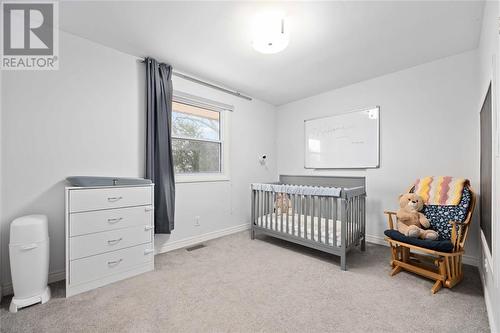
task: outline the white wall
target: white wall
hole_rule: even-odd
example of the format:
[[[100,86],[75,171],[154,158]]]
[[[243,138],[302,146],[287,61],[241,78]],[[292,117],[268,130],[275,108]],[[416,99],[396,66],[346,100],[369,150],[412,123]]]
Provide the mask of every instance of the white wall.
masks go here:
[[[64,271],[64,178],[71,175],[98,175],[141,176],[143,172],[144,115],[141,111],[144,106],[144,76],[135,60],[131,57],[80,38],[60,33],[60,69],[56,71],[5,71],[2,92],[3,117],[2,128],[2,207],[1,218],[3,230],[2,248],[4,263],[8,262],[8,229],[11,220],[24,214],[40,213],[49,215],[50,254],[50,272]],[[10,281],[10,272],[6,264],[2,281]]]
[[[279,107],[277,117],[278,174],[301,174],[366,176],[367,192],[367,240],[380,242],[387,224],[383,214],[384,209],[398,209],[398,195],[406,190],[416,178],[427,175],[451,175],[470,178],[474,188],[478,188],[478,130],[479,120],[477,110],[477,53],[472,51],[366,81],[311,97]],[[303,120],[312,118],[351,111],[377,105],[381,107],[381,127],[380,168],[363,170],[304,170]],[[477,228],[475,224],[471,241],[467,246],[467,254],[470,260],[478,257]]]
[[[494,165],[493,170],[494,174],[493,197],[493,221],[495,232],[492,236],[493,246],[493,262],[485,261],[486,258],[482,246],[481,249],[482,257],[480,269],[483,280],[485,295],[485,300],[488,308],[491,328],[493,332],[497,332],[500,328],[500,216],[500,209],[498,206],[498,198],[500,198],[500,158],[497,156],[493,161]],[[480,43],[478,51],[479,55],[479,67],[480,71],[479,84],[479,98],[477,102],[477,109],[480,110],[489,84],[493,76],[493,61],[496,61],[497,73],[500,71],[500,56],[498,30],[498,17],[500,14],[500,7],[498,1],[487,1],[485,5],[483,16],[483,22]],[[498,80],[500,76],[497,75],[497,84],[496,91],[492,91],[493,101],[496,105],[493,109],[494,129],[493,134],[498,131],[495,125],[499,122],[494,120],[500,118],[500,85]],[[495,149],[498,142],[494,138],[494,143]],[[477,241],[481,242],[479,236]],[[494,268],[494,275],[491,273]]]
[[[2,91],[3,120],[1,130],[3,195],[1,216],[2,228],[3,283],[10,281],[8,262],[8,229],[11,220],[19,216],[32,213],[48,214],[51,245],[50,272],[58,274],[64,270],[64,178],[71,175],[104,175],[140,177],[144,175],[145,82],[144,67],[134,57],[69,34],[60,33],[60,71],[20,71],[4,73]],[[263,150],[274,156],[274,107],[258,101],[249,102],[175,79],[173,88],[234,105],[236,110],[232,115],[231,182],[192,184],[179,184],[177,190],[176,228],[169,241],[176,241],[201,234],[248,223],[249,182],[262,181],[275,178],[275,167],[272,159],[268,170],[258,165],[258,156]],[[194,215],[201,216],[201,227],[193,227]],[[161,246],[169,237],[160,236],[157,243]]]

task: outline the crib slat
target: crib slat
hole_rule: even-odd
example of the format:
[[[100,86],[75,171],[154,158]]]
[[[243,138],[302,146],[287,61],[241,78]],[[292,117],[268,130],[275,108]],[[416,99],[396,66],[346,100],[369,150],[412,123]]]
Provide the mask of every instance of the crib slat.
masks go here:
[[[291,234],[291,227],[290,222],[291,224],[290,218],[291,220],[290,213],[292,208],[291,206],[293,202],[293,197],[290,193],[289,198],[289,206],[286,213],[286,219],[287,229],[287,233]]]
[[[268,201],[269,209],[269,215],[270,225],[270,229],[274,229],[273,226],[273,218],[274,208],[272,203],[273,201],[273,192],[269,192],[269,199],[268,197],[269,203]]]
[[[267,196],[267,192],[263,191],[262,192],[262,216],[262,225],[263,227],[267,227],[266,206],[267,206],[266,200]]]
[[[355,197],[354,206],[354,212],[356,221],[355,228],[355,236],[354,234],[355,241],[357,244],[359,228],[358,223],[359,225],[358,217],[359,219],[358,210],[358,197]]]
[[[332,226],[332,244],[333,246],[337,246],[337,221],[337,198],[332,198],[331,204],[332,204],[331,208]]]
[[[295,234],[298,236],[299,236],[298,234],[299,228],[297,227],[296,229],[297,218],[296,220],[296,215],[298,215],[299,211],[298,203],[300,195],[294,195],[294,203],[292,207],[292,220],[293,230],[293,234]],[[296,230],[297,230],[297,234],[296,234]]]
[[[360,201],[358,195],[356,198],[356,209],[355,207],[356,215],[356,241],[357,245],[359,243],[360,235],[360,226],[361,228],[360,221]]]
[[[251,192],[251,227],[253,231],[253,227],[256,223],[255,219],[256,213],[255,211],[256,207],[256,191],[252,189]]]
[[[356,235],[357,242],[359,241],[360,237],[360,200],[358,195],[356,198],[356,206],[357,224],[357,237]]]
[[[259,191],[259,209],[260,225],[261,227],[264,226],[264,214],[263,203],[264,205],[263,195],[264,195],[263,191]]]
[[[346,247],[349,245],[350,241],[350,201],[348,200],[346,200],[346,230],[347,228],[346,237],[347,235],[346,242]]]
[[[346,247],[347,247],[350,241],[350,227],[349,218],[350,207],[349,202],[346,198],[345,220],[346,222]]]
[[[262,226],[262,220],[263,216],[261,213],[262,208],[261,201],[262,195],[262,191],[257,191],[257,218],[259,222],[258,221],[259,226]]]
[[[283,232],[284,232],[283,223],[283,209],[285,205],[284,206],[284,202],[285,196],[284,198],[285,193],[281,193],[281,212],[280,216],[281,222],[280,231]],[[278,208],[276,212],[277,214],[278,212]]]
[[[311,216],[311,220],[310,235],[310,239],[313,240],[314,240],[315,231],[315,227],[316,205],[316,197],[312,195],[311,194],[312,210],[310,216]]]
[[[285,224],[286,228],[285,228],[287,235],[289,232],[289,213],[288,215],[289,211],[291,202],[291,195],[288,195],[287,193],[287,208],[285,214]]]
[[[301,217],[302,221],[302,232],[303,238],[307,238],[307,220],[306,218],[308,210],[308,198],[305,194],[303,197],[303,212]]]
[[[311,216],[312,202],[310,194],[309,196],[306,196],[306,202],[307,206],[306,207],[306,211],[304,212],[304,216],[305,234],[305,238],[311,238],[311,227],[310,229],[311,219],[307,217],[310,216]]]
[[[302,198],[301,214],[300,218],[302,221],[301,220],[302,236],[303,238],[307,238],[307,227],[306,229],[307,224],[307,220],[304,220],[307,214],[307,196],[304,195]]]
[[[307,224],[308,226],[308,221],[307,216],[310,208],[309,207],[310,204],[308,196],[305,195],[304,198],[304,213],[302,219],[303,217],[303,230],[304,238],[308,239],[308,229]]]
[[[294,195],[290,195],[290,197],[291,203],[290,201],[291,206],[288,211],[288,215],[287,222],[289,225],[289,233],[292,234],[293,234],[294,230],[293,227],[293,215],[294,199],[295,201]]]
[[[327,207],[326,209],[325,228],[325,242],[327,245],[331,245],[328,243],[330,243],[329,236],[330,238],[329,230],[330,218],[332,214],[331,213],[331,206],[332,208],[331,201],[331,197],[327,197],[326,200]]]
[[[284,213],[283,222],[283,227],[285,231],[284,232],[288,233],[288,223],[287,225],[288,212],[289,198],[290,198],[288,194],[286,194],[286,200],[287,204],[286,207],[287,207]]]
[[[355,204],[355,198],[353,198],[351,199],[352,205],[351,204],[352,218],[352,235],[351,244],[355,242],[356,226],[356,221]]]
[[[350,201],[350,217],[351,231],[351,240],[349,245],[351,245],[353,243],[354,239],[354,203],[352,199]]]
[[[270,217],[269,214],[270,208],[269,210],[270,192],[266,192],[266,228],[268,228],[270,227],[269,218]]]
[[[353,243],[354,237],[354,223],[353,214],[354,216],[353,207],[353,201],[351,198],[350,203],[350,219],[351,233],[350,235],[351,237],[349,245],[351,245]]]
[[[336,206],[337,212],[336,210],[337,218],[336,220],[338,221],[336,227],[339,227],[341,230],[341,239],[345,237],[345,232],[347,231],[342,231],[342,225],[341,227],[342,221],[345,217],[342,216],[342,207],[344,203],[345,202],[341,199],[339,197],[336,201]],[[341,245],[342,244],[338,244],[339,248]]]
[[[330,197],[328,200],[329,204],[329,208],[328,215],[327,215],[330,222],[330,219],[331,219],[333,223],[335,223],[333,219],[332,220],[333,212],[333,198]],[[329,221],[327,225],[328,226],[328,230],[327,234],[328,238],[328,244],[330,244],[330,223]],[[332,241],[334,241],[335,238],[332,237]],[[333,233],[334,237],[336,236]],[[336,229],[332,229],[332,231],[334,230]],[[333,227],[334,224],[331,226]]]
[[[337,221],[338,217],[337,208],[338,210],[337,201],[340,199],[336,198],[331,198],[333,199],[332,202],[333,206],[332,209],[333,213],[333,217],[334,221]]]
[[[353,209],[352,200],[349,200],[349,230],[350,230],[349,234],[350,236],[349,243],[347,244],[348,246],[352,244],[353,236]]]
[[[353,241],[354,243],[355,231],[355,220],[354,203],[354,198],[351,198],[351,241],[349,245],[352,245]]]
[[[275,209],[274,202],[275,204],[275,192],[271,192],[270,204],[271,224],[271,229],[276,230],[277,228]]]
[[[360,197],[358,196],[356,197],[357,201],[357,208],[356,208],[358,224],[357,236],[357,240],[359,240],[361,235],[360,231],[361,227],[361,223],[360,207],[361,209],[360,202]]]
[[[300,211],[298,219],[299,221],[299,237],[303,237],[306,238],[303,236],[304,232],[303,230],[304,226],[303,217],[305,209],[305,201],[303,196],[301,194],[300,196],[299,195],[300,199],[299,207]]]
[[[266,205],[267,207],[266,198],[267,192],[263,191],[261,192],[262,198],[262,226],[265,227],[266,227],[267,220],[265,220],[266,214]]]
[[[323,197],[319,197],[319,217],[318,236],[318,240],[320,243],[324,243],[322,240],[322,229],[323,227],[322,218],[324,215],[322,209],[324,209],[323,204]]]
[[[258,226],[259,222],[259,216],[260,218],[259,211],[259,191],[252,191],[254,192],[255,206],[255,215],[256,223]]]
[[[341,242],[340,246],[345,249],[347,238],[347,224],[346,226],[347,220],[347,215],[346,217],[347,209],[347,202],[342,200],[340,206],[340,211],[341,231]]]
[[[271,203],[270,201],[271,210],[270,208],[271,214],[271,222],[274,222],[272,229],[277,230],[278,228],[278,224],[277,211],[275,212],[276,193],[275,192],[271,192]]]
[[[303,201],[304,199],[303,207],[302,222],[302,226],[303,232],[302,230],[303,236],[303,238],[307,238],[308,237],[307,232],[307,218],[306,218],[308,211],[308,205],[309,205],[308,201],[308,197],[305,195],[304,194]]]
[[[363,196],[363,210],[362,214],[363,220],[363,236],[365,239],[366,241],[366,198],[367,197]]]
[[[300,198],[301,196],[299,195],[295,195],[295,199],[294,208],[295,210],[293,215],[294,227],[294,232],[295,230],[295,223],[297,223],[296,231],[296,235],[300,237]],[[296,214],[297,216],[297,217],[295,216]]]
[[[298,195],[297,208],[297,224],[298,222],[297,229],[297,236],[300,237],[301,237],[301,224],[302,206],[302,195]]]
[[[296,234],[295,233],[295,212],[296,198],[296,194],[293,194],[291,199],[292,201],[292,209],[291,213],[292,223],[292,235]]]
[[[360,219],[359,212],[359,198],[357,195],[356,200],[356,210],[355,208],[356,214],[356,242],[360,241],[359,240],[359,226],[360,228],[359,219]]]

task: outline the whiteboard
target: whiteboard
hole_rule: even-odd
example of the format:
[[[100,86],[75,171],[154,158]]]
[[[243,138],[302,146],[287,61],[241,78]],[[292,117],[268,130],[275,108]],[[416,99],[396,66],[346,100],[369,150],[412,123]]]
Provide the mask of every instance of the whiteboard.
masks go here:
[[[305,168],[312,168],[316,169],[325,168],[375,168],[379,166],[379,131],[380,109],[378,106],[368,109],[309,120],[305,120],[304,124],[305,142]]]

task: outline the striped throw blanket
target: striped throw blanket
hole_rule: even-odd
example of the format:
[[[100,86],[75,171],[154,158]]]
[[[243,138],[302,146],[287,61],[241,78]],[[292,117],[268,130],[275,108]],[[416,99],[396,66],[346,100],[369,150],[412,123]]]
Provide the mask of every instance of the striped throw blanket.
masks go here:
[[[458,205],[461,199],[464,186],[468,185],[468,179],[457,178],[446,176],[428,176],[430,177],[421,178],[416,180],[415,185],[414,193],[422,197],[425,204],[430,205]]]

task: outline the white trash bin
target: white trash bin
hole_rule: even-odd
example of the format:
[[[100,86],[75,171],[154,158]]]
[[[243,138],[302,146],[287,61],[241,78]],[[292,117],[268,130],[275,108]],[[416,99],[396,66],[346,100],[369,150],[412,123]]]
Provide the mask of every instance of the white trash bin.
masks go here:
[[[43,215],[30,215],[17,218],[11,223],[10,230],[10,237],[9,250],[11,273],[14,295],[11,302],[9,310],[14,313],[19,309],[39,302],[44,303],[48,301],[51,297],[50,290],[48,286],[49,250],[48,223],[47,217]]]

